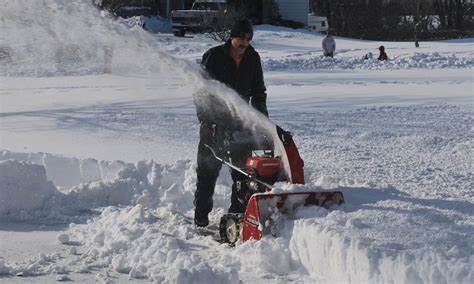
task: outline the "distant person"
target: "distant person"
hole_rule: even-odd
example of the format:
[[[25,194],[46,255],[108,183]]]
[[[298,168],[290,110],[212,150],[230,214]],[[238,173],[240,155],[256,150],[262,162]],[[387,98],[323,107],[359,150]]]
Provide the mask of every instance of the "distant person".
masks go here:
[[[327,36],[323,39],[322,44],[323,52],[324,56],[333,58],[335,50],[336,49],[336,45],[335,40],[331,34],[329,30],[327,33]]]
[[[362,59],[367,60],[372,60],[373,58],[373,56],[372,52],[369,52],[365,55],[364,55]]]
[[[384,46],[380,46],[379,49],[380,53],[378,59],[380,61],[384,61],[388,60],[388,57],[386,53],[385,52],[385,48]]]
[[[112,66],[113,52],[113,48],[110,46],[105,46],[104,49],[104,71],[102,71],[106,74],[108,74],[112,73]]]

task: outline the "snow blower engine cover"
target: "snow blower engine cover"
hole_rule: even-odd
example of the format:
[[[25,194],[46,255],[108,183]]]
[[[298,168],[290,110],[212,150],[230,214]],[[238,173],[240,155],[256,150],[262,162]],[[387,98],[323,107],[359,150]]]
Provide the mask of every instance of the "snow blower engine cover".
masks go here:
[[[276,157],[258,156],[254,156],[248,158],[246,162],[246,170],[251,174],[261,178],[270,178],[274,177],[279,174],[281,167],[281,160]]]

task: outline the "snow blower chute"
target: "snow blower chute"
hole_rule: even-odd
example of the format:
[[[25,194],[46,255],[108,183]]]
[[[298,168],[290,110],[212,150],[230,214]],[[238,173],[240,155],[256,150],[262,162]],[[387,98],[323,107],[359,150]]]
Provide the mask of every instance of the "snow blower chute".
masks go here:
[[[273,233],[272,214],[279,212],[283,214],[291,212],[298,207],[313,205],[328,208],[334,204],[339,205],[345,202],[342,193],[337,191],[271,193],[273,184],[278,181],[284,181],[296,184],[304,184],[303,162],[290,133],[276,125],[276,132],[283,147],[282,156],[275,156],[273,146],[268,149],[261,149],[263,154],[257,156],[253,155],[247,158],[244,168],[240,168],[223,158],[217,156],[215,152],[210,146],[206,145],[217,159],[231,168],[241,173],[246,179],[235,182],[241,197],[240,201],[247,207],[244,213],[227,213],[221,219],[219,228],[220,240],[234,245],[240,238],[242,242],[252,239],[259,240],[264,234]]]

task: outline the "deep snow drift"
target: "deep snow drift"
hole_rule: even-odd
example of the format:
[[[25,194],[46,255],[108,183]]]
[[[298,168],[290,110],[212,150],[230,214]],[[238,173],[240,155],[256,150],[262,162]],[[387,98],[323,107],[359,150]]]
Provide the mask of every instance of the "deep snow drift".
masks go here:
[[[242,243],[233,248],[211,240],[219,218],[229,206],[231,177],[225,168],[217,183],[210,230],[197,230],[192,223],[198,124],[195,114],[193,94],[204,90],[223,95],[234,105],[239,104],[232,92],[219,84],[203,80],[196,63],[203,52],[216,43],[202,35],[178,39],[168,34],[150,34],[121,20],[114,21],[102,15],[85,1],[50,0],[33,4],[29,1],[10,1],[1,9],[0,46],[3,52],[0,82],[1,109],[0,118],[0,281],[17,281],[16,274],[31,283],[72,280],[84,282],[145,281],[188,283],[290,282],[427,283],[474,283],[474,206],[472,158],[472,41],[423,42],[418,50],[409,43],[372,42],[337,38],[338,50],[334,59],[321,58],[321,35],[312,32],[265,26],[256,27],[254,45],[262,57],[268,91],[270,119],[292,132],[305,164],[306,185],[276,184],[276,191],[322,190],[336,188],[344,193],[346,204],[328,210],[316,207],[299,208],[289,216],[279,216],[279,237],[266,236],[260,241]],[[386,62],[360,59],[368,51],[374,52],[381,43],[386,46],[390,60]],[[238,114],[260,122],[259,116],[247,108]],[[46,236],[57,244],[36,248]],[[110,46],[113,50],[110,63],[105,52]],[[112,74],[102,74],[110,66]]]

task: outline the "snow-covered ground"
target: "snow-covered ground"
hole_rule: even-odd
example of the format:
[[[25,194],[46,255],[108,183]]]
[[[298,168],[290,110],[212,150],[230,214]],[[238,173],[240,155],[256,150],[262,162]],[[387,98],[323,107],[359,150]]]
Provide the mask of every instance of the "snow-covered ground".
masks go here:
[[[204,90],[220,94],[236,104],[235,95],[220,84],[202,79],[196,62],[207,49],[218,44],[204,35],[176,38],[169,34],[150,34],[121,20],[115,21],[104,17],[86,1],[47,0],[39,2],[20,0],[7,2],[0,12],[0,103],[0,282],[48,282],[55,281],[100,282],[231,283],[285,283],[293,281],[311,283],[474,283],[474,268],[473,85],[474,46],[472,39],[421,43],[417,49],[412,43],[363,41],[336,37],[337,51],[334,59],[321,57],[321,34],[270,26],[256,26],[253,44],[262,57],[267,88],[270,119],[292,133],[305,163],[306,185],[277,184],[277,190],[307,190],[336,189],[343,191],[346,203],[330,210],[317,207],[306,207],[280,219],[280,235],[239,244],[234,248],[217,243],[192,225],[198,125],[192,96]],[[229,205],[231,178],[225,168],[218,180],[211,217],[212,229]],[[379,45],[385,45],[390,61],[361,60],[368,51],[375,54]],[[239,115],[265,125],[269,123],[246,108],[239,107]],[[111,64],[106,62],[112,48]],[[102,74],[110,66],[111,74]]]

